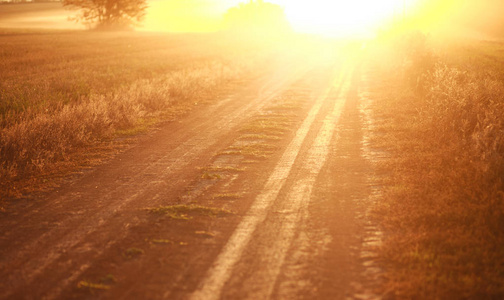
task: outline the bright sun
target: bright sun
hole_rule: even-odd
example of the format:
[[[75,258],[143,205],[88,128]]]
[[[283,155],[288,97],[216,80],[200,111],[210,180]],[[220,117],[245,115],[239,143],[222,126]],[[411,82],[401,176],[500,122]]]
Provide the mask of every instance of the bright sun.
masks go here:
[[[309,1],[301,0],[278,0],[273,2],[278,3],[284,7],[288,18],[295,30],[305,32],[334,36],[350,36],[369,35],[378,27],[386,21],[401,17],[404,10],[411,6],[414,0],[350,0],[344,1],[332,0],[313,0]]]

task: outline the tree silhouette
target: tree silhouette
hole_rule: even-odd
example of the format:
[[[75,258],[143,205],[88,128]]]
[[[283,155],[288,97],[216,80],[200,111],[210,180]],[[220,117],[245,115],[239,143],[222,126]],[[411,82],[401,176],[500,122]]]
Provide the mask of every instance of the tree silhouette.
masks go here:
[[[147,0],[63,0],[63,5],[69,9],[80,10],[81,14],[71,19],[82,23],[90,27],[94,27],[98,29],[130,29],[140,23],[145,15],[147,7]]]
[[[229,9],[224,16],[224,21],[227,28],[233,31],[241,31],[261,33],[277,33],[290,31],[290,25],[281,6],[259,0],[255,1],[251,0],[247,3],[241,3],[238,5]]]

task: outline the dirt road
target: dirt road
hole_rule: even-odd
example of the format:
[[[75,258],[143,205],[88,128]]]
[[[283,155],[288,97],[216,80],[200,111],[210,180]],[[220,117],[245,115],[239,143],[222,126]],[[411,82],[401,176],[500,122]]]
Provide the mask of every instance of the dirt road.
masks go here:
[[[141,137],[135,146],[46,196],[19,204],[15,210],[0,216],[0,299],[14,299],[312,299],[375,298],[372,290],[379,276],[372,249],[380,240],[380,232],[367,220],[366,213],[376,191],[373,187],[372,151],[366,146],[371,122],[368,114],[367,71],[353,56],[327,53],[314,59],[285,58],[262,78],[240,82],[223,97],[176,122],[167,123],[154,132]]]

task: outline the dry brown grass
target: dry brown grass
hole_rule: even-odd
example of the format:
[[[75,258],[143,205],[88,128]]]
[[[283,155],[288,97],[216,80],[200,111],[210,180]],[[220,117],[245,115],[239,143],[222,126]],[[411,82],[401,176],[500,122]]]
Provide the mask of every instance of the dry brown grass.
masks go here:
[[[185,111],[212,95],[217,90],[231,80],[242,77],[258,66],[255,60],[261,53],[256,45],[237,45],[231,48],[223,36],[174,36],[142,34],[91,33],[57,33],[0,34],[3,46],[0,52],[0,151],[0,181],[1,199],[11,196],[20,195],[18,183],[54,171],[58,163],[75,160],[74,153],[80,149],[92,147],[121,133],[135,132],[134,128],[145,127],[149,124],[169,119],[180,110]]]
[[[382,202],[378,203],[375,211],[378,219],[388,234],[381,252],[387,272],[387,289],[389,298],[410,299],[499,299],[504,297],[504,187],[504,83],[497,71],[490,72],[471,55],[464,60],[459,48],[453,48],[451,53],[458,57],[451,60],[448,52],[423,71],[407,70],[403,74],[417,74],[412,86],[411,79],[393,75],[398,73],[380,71],[382,82],[375,86],[375,96],[377,100],[375,115],[379,125],[375,133],[375,144],[383,147],[391,154],[391,158],[382,163],[381,168],[385,175],[385,190]],[[473,51],[486,52],[485,44],[473,45]],[[417,66],[410,61],[408,65],[411,69]],[[457,65],[456,61],[465,63]]]

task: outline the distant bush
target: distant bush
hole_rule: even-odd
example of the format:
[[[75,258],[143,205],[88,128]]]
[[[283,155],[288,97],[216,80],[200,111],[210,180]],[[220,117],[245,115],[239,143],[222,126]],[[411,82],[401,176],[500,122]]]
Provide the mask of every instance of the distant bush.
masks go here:
[[[252,0],[248,3],[241,3],[236,6],[231,8],[225,13],[224,18],[225,24],[228,30],[248,34],[259,34],[267,36],[289,32],[291,28],[284,11],[282,7],[276,4],[266,2],[261,0],[253,1]]]
[[[146,13],[148,6],[146,0],[62,0],[64,6],[69,9],[82,11],[81,13],[73,18],[74,21],[80,22],[90,27],[101,30],[121,30],[130,29],[134,26],[137,26],[143,19]]]
[[[429,41],[428,36],[418,31],[413,31],[401,37],[398,42],[398,46],[404,60],[403,64],[405,80],[416,92],[424,92],[426,88],[425,76],[434,69],[436,61],[432,48],[429,45]]]

